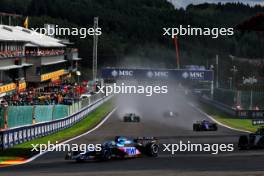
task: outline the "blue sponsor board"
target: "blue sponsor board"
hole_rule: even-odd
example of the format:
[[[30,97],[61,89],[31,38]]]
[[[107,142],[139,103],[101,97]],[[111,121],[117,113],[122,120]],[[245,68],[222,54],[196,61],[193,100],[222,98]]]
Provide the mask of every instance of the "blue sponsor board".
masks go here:
[[[209,81],[213,81],[214,78],[212,70],[199,70],[179,69],[167,69],[169,70],[161,69],[132,69],[112,68],[107,68],[102,70],[102,78],[107,79],[167,79],[184,80],[188,80]]]

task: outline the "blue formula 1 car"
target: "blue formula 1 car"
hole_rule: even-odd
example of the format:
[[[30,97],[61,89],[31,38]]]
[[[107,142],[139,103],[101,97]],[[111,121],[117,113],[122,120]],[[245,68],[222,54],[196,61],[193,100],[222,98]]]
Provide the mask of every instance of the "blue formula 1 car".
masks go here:
[[[197,121],[197,122],[193,124],[193,131],[217,131],[218,128],[216,123],[213,123],[207,120],[202,120],[204,121]]]
[[[65,159],[68,160],[74,160],[78,162],[89,161],[101,161],[99,160],[105,161],[109,160],[113,158],[122,158],[120,159],[129,158],[133,158],[145,156],[153,157],[157,157],[158,156],[159,148],[157,141],[157,139],[153,138],[143,138],[129,139],[125,137],[123,137],[117,136],[119,137],[115,137],[115,140],[106,142],[101,146],[101,150],[99,151],[92,150],[88,150],[84,153],[79,152],[68,152],[66,155]]]

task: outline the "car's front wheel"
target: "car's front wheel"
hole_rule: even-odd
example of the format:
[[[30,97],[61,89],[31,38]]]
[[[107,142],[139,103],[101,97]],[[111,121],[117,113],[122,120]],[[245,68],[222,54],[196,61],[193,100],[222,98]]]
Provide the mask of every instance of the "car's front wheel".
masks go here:
[[[159,148],[158,144],[154,143],[150,143],[146,145],[146,151],[148,156],[153,157],[157,157],[159,152]]]
[[[216,131],[218,130],[218,128],[216,124],[213,125],[213,130]]]
[[[199,125],[197,124],[193,124],[193,131],[199,131]]]
[[[77,158],[76,157],[76,162],[79,163],[83,163],[85,160],[86,159],[82,156],[81,156]]]
[[[248,137],[246,136],[240,136],[239,138],[238,147],[241,151],[242,150],[248,149],[248,142],[249,144]]]
[[[262,149],[264,149],[264,137],[262,137],[259,141],[258,143],[258,147]]]

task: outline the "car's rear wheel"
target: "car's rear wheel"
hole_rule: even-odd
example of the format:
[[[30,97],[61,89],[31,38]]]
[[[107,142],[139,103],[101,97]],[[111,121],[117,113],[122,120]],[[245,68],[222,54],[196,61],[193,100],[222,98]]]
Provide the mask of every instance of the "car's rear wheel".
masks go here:
[[[214,124],[213,126],[213,130],[216,131],[218,130],[217,124]]]
[[[158,144],[154,143],[148,143],[146,146],[146,152],[148,156],[153,157],[157,157],[158,156],[159,148]]]
[[[259,141],[258,143],[258,147],[262,149],[264,149],[264,137],[262,137]]]
[[[102,156],[102,160],[107,161],[111,159],[112,157],[111,152],[108,150],[104,150]]]
[[[239,138],[238,147],[240,150],[244,150],[248,148],[248,141],[249,143],[248,138],[247,136],[240,136]]]
[[[193,131],[198,131],[198,124],[193,124]]]

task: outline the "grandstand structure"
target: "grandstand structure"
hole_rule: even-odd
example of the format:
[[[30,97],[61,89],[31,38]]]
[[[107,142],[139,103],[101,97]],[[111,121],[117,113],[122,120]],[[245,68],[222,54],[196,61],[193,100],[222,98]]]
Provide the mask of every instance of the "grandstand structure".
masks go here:
[[[61,40],[18,26],[0,25],[0,97],[25,90],[28,87],[32,87],[36,88],[54,83],[58,83],[65,79],[67,79],[73,75],[77,70],[78,63],[80,59],[78,56],[78,50],[72,47],[72,43]]]

